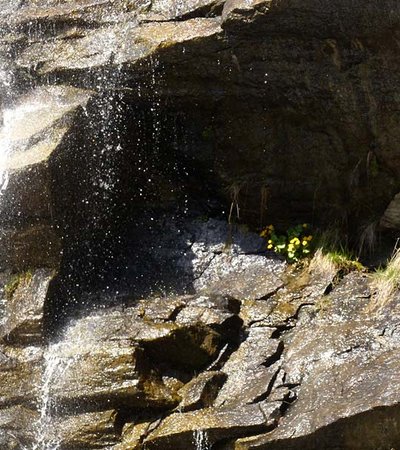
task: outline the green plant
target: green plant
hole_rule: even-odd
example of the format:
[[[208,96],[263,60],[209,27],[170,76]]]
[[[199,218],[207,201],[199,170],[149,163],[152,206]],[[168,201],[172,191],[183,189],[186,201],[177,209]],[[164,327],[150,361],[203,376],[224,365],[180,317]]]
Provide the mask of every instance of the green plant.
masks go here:
[[[32,273],[29,269],[28,271],[22,273],[14,274],[11,278],[9,282],[4,286],[4,291],[5,297],[7,300],[11,300],[16,291],[21,284],[26,283],[26,284],[30,282],[32,278]]]
[[[359,261],[357,257],[352,253],[348,251],[343,248],[333,251],[327,251],[325,254],[328,259],[336,266],[336,268],[346,274],[354,270],[361,271],[365,269],[363,265]]]
[[[273,225],[269,225],[261,231],[260,236],[267,239],[267,249],[272,250],[282,255],[290,262],[296,262],[308,255],[310,252],[311,242],[313,237],[309,232],[309,228],[308,224],[301,224],[288,229],[285,234],[277,234]]]
[[[315,238],[314,246],[319,249],[320,256],[334,265],[336,269],[340,271],[343,275],[355,270],[360,271],[365,270],[365,268],[359,261],[358,257],[348,246],[346,237],[340,228],[333,227],[322,231],[317,232]]]

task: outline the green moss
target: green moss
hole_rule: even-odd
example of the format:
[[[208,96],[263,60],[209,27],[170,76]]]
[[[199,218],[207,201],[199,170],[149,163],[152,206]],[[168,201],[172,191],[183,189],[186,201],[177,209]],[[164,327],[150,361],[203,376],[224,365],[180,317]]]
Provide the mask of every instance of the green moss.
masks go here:
[[[354,271],[364,271],[366,269],[359,260],[357,255],[348,247],[347,239],[342,237],[344,233],[338,228],[331,228],[317,233],[315,240],[315,249],[321,249],[323,255],[335,265],[338,270],[345,274]]]
[[[31,280],[33,275],[31,271],[29,269],[28,271],[16,274],[14,274],[9,282],[5,285],[4,290],[5,296],[7,300],[11,300],[16,291],[21,284],[28,284]]]
[[[324,254],[334,263],[337,268],[343,272],[348,273],[352,271],[362,271],[366,269],[351,252],[345,251],[344,249],[340,249],[335,251],[328,251]]]

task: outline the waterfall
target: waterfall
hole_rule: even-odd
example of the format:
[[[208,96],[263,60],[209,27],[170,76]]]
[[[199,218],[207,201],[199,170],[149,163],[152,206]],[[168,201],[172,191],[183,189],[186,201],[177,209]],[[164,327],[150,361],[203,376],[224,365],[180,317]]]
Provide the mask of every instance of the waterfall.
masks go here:
[[[208,436],[207,432],[204,430],[195,430],[193,434],[193,439],[195,447],[196,450],[211,450],[211,445]]]
[[[47,348],[44,360],[44,370],[41,382],[40,396],[38,404],[38,409],[40,413],[40,417],[35,427],[35,441],[32,450],[56,450],[60,447],[60,442],[56,434],[51,433],[55,430],[51,430],[53,419],[57,412],[57,405],[52,395],[51,387],[61,377],[73,360],[70,358],[61,356],[61,348],[62,344],[52,344]]]
[[[9,95],[11,88],[11,74],[6,68],[2,55],[0,55],[0,131],[0,195],[6,188],[8,184],[8,173],[6,169],[6,164],[10,146],[10,132],[9,128],[12,127],[13,118],[3,108],[4,97]]]

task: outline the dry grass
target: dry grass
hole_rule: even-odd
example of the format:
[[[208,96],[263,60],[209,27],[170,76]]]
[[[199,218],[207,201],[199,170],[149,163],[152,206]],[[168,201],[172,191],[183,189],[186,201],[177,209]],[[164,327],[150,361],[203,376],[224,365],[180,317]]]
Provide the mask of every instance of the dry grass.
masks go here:
[[[373,254],[377,246],[378,239],[378,235],[377,231],[379,222],[377,221],[371,223],[364,227],[360,234],[359,245],[359,254],[369,254],[369,255]]]
[[[365,267],[351,254],[343,250],[344,249],[334,251],[332,250],[325,250],[325,248],[321,247],[315,253],[313,258],[310,263],[310,272],[314,272],[322,275],[335,272],[339,272],[343,275],[355,271],[364,271]]]
[[[386,267],[382,269],[378,269],[372,276],[372,285],[374,292],[372,299],[367,309],[371,312],[381,310],[391,299],[396,291],[400,286],[400,247],[394,251],[394,252]]]
[[[310,263],[309,268],[309,272],[310,272],[322,275],[327,275],[335,272],[336,268],[335,264],[329,256],[325,254],[322,248],[319,248],[315,253]]]

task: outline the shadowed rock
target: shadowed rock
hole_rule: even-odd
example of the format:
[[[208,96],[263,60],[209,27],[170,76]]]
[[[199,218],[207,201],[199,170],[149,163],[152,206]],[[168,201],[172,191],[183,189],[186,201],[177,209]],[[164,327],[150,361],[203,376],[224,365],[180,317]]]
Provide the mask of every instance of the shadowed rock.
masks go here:
[[[8,295],[10,295],[5,304],[5,313],[4,324],[1,328],[1,332],[3,339],[14,344],[23,345],[31,345],[43,343],[43,322],[44,308],[49,285],[54,276],[54,272],[47,270],[41,269],[35,271],[33,274],[29,272],[16,275],[9,282],[9,291],[15,284],[15,290]]]

